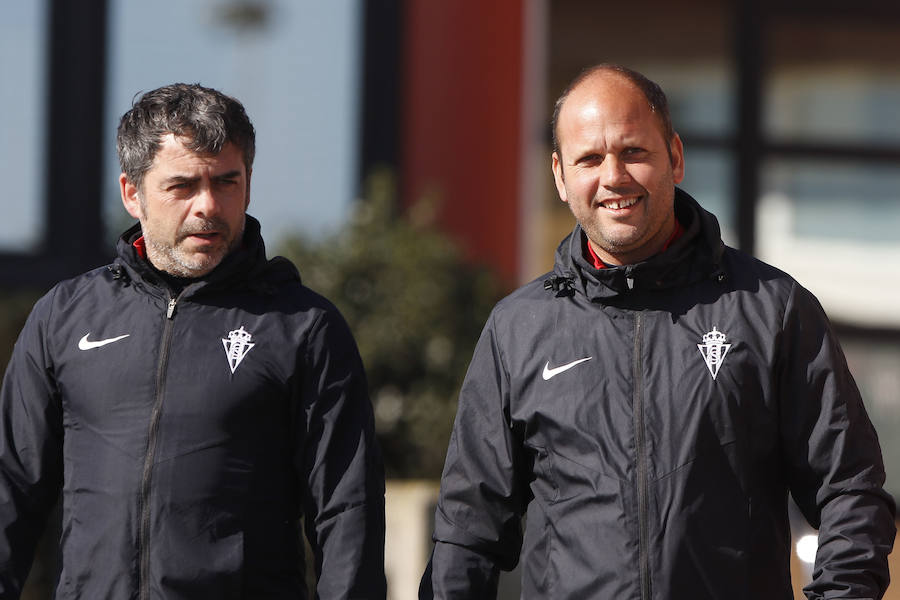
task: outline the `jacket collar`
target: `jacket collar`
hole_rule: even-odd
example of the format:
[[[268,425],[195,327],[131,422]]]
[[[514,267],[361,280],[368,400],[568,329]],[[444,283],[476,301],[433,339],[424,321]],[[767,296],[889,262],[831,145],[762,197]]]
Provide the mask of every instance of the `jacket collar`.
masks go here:
[[[576,225],[572,233],[561,242],[556,253],[556,261],[553,275],[545,287],[556,289],[552,281],[567,280],[592,301],[605,301],[627,294],[632,290],[662,290],[695,282],[705,278],[722,276],[721,259],[724,249],[717,220],[712,214],[705,210],[688,194],[677,187],[675,193],[675,215],[685,228],[685,233],[665,251],[639,263],[596,269],[584,256],[587,239],[580,225]]]
[[[265,269],[267,265],[265,245],[261,235],[260,223],[254,218],[247,214],[241,247],[226,256],[212,272],[189,283],[185,288],[186,292],[193,293],[202,288],[209,287],[228,287],[237,286],[253,280],[256,273]],[[139,222],[121,234],[117,243],[117,257],[111,269],[126,272],[129,279],[146,283],[154,287],[164,289],[168,287],[164,281],[146,259],[142,258],[134,246],[134,242],[143,234]]]

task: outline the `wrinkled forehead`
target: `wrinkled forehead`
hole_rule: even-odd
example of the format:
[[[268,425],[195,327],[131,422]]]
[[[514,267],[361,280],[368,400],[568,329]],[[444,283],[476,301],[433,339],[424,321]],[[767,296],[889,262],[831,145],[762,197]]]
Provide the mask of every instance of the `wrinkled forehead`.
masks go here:
[[[181,171],[191,171],[197,169],[210,169],[215,172],[222,171],[237,171],[244,174],[245,168],[241,149],[232,142],[226,142],[219,152],[211,152],[206,150],[193,148],[194,144],[191,138],[170,133],[161,137],[159,146],[148,174],[153,173],[157,174]]]

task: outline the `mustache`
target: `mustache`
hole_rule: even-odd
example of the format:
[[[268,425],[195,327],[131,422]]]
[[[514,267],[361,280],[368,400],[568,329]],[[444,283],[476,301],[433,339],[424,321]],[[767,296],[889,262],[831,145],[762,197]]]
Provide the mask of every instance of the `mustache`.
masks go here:
[[[217,217],[211,218],[200,218],[183,224],[177,232],[177,239],[182,240],[191,235],[206,233],[213,231],[226,234],[230,233],[230,228],[227,222],[222,219]]]

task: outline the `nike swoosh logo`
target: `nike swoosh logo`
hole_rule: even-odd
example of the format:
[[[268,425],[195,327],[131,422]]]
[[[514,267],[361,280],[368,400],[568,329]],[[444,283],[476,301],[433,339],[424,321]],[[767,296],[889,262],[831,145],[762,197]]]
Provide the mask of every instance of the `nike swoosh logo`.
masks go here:
[[[88,350],[98,348],[125,338],[129,337],[131,334],[126,334],[119,336],[102,340],[92,341],[87,340],[90,334],[89,332],[78,341],[78,348],[81,350]]]
[[[545,364],[542,375],[542,376],[545,381],[550,379],[555,376],[572,368],[577,365],[592,359],[592,357],[586,357],[554,368],[550,368],[549,361]]]

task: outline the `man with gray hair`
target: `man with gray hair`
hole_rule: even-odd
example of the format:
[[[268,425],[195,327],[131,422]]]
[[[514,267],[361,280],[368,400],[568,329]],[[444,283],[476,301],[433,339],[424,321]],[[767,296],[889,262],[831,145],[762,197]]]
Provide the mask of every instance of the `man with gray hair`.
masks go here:
[[[59,284],[37,302],[17,342],[0,391],[0,598],[18,598],[48,513],[62,492],[61,568],[56,598],[218,599],[306,598],[304,555],[299,523],[305,522],[320,598],[384,598],[384,480],[363,367],[350,331],[334,306],[302,285],[296,268],[283,258],[267,259],[258,221],[247,215],[256,132],[239,101],[200,85],[173,84],[144,94],[121,119],[118,134],[121,198],[128,213],[140,222],[120,236],[115,262]]]

